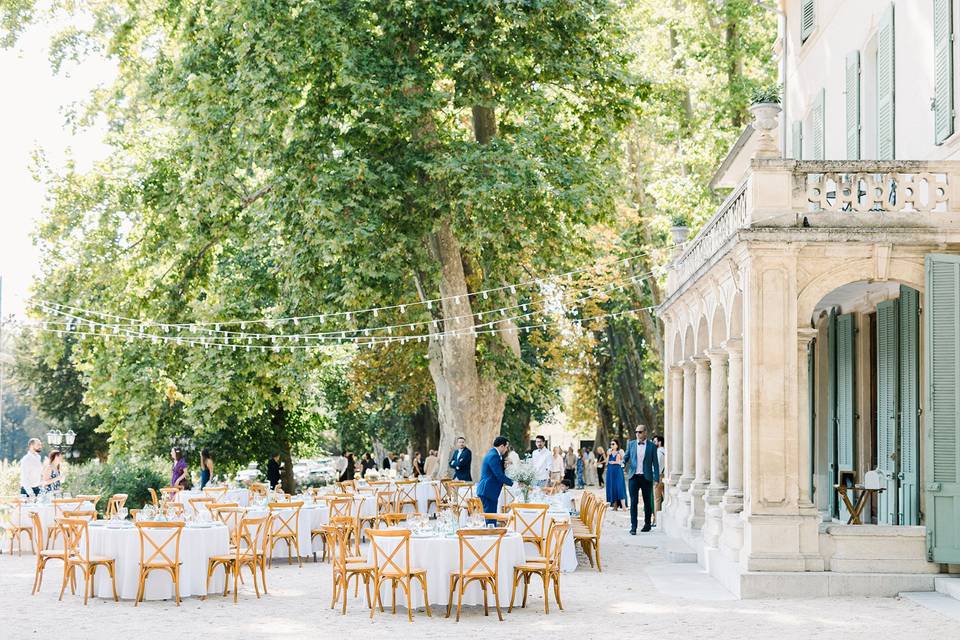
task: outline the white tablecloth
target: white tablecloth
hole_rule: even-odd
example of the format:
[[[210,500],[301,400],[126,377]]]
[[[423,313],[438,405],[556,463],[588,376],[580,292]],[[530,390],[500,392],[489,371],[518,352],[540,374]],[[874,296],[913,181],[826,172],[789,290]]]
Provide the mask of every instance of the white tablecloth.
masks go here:
[[[235,503],[242,507],[248,506],[249,502],[249,491],[246,489],[230,489],[216,499],[218,503]],[[177,493],[176,501],[184,505],[185,512],[189,513],[193,511],[192,507],[189,500],[194,498],[209,497],[201,491],[192,490],[188,491],[181,491]]]
[[[311,533],[314,529],[318,529],[329,521],[329,508],[321,502],[314,504],[304,504],[301,509],[297,525],[297,537],[301,556],[305,557],[322,550],[322,541],[319,536],[311,542]],[[296,555],[296,549],[288,549],[288,541],[280,539],[273,549],[273,557],[278,559]],[[260,507],[251,507],[247,512],[248,517],[257,518],[267,515],[268,509]],[[290,518],[292,509],[281,509],[274,512],[276,517]],[[284,530],[283,523],[276,519],[273,524],[273,532]]]
[[[11,509],[11,522],[14,524],[21,524],[24,526],[32,526],[32,520],[30,513],[34,512],[39,514],[43,531],[44,537],[46,537],[49,527],[54,526],[55,514],[55,508],[53,504],[47,503],[33,503],[22,505],[18,508]],[[94,509],[94,505],[89,502],[83,502],[77,510],[85,511]],[[29,549],[29,544],[24,536],[21,541],[25,543]]]
[[[426,569],[428,600],[432,606],[446,606],[449,596],[450,575],[459,569],[459,539],[455,537],[411,538],[410,543],[412,568]],[[503,538],[500,551],[499,570],[499,593],[501,608],[505,609],[509,605],[514,567],[524,561],[523,541],[518,535],[511,533]],[[463,595],[463,605],[483,604],[482,588],[475,583],[469,586]],[[422,607],[424,602],[422,589],[415,580],[410,591],[413,608]],[[381,599],[386,609],[391,604],[391,588],[388,580],[381,589]],[[402,588],[398,586],[397,603],[405,606],[406,598]],[[368,560],[373,564],[373,550],[371,545],[367,553]],[[494,604],[493,594],[488,589],[490,607]],[[402,559],[402,550],[396,557]],[[475,543],[476,548],[482,548]]]
[[[188,525],[183,530],[180,542],[180,598],[206,594],[206,576],[209,556],[225,554],[229,551],[229,536],[226,526],[214,525],[207,528],[198,528]],[[140,556],[140,544],[138,530],[133,525],[118,529],[110,528],[104,524],[89,527],[91,554],[115,559],[118,597],[125,599],[134,599],[137,592]],[[168,572],[153,570],[146,580],[145,599],[169,599],[174,597],[173,583]],[[97,569],[95,583],[95,596],[103,598],[113,598],[109,574],[105,569]],[[211,581],[211,593],[223,590],[223,571],[218,569]],[[152,538],[161,543],[169,533],[163,530],[150,532]],[[145,546],[149,558],[151,548],[148,542]],[[173,547],[171,542],[168,555],[172,556]]]

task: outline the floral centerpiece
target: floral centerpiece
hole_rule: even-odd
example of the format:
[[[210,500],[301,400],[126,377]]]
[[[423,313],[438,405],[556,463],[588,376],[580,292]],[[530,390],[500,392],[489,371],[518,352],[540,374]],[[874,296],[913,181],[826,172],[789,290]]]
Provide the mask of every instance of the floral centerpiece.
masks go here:
[[[529,492],[536,480],[536,471],[529,454],[518,464],[511,465],[505,470],[505,474],[522,490],[524,503],[529,500]]]

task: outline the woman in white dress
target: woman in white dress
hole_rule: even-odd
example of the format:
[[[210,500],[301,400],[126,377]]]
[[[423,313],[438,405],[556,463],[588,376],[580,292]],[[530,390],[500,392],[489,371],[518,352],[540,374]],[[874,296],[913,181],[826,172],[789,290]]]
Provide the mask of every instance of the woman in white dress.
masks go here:
[[[559,446],[554,446],[550,470],[550,480],[551,486],[558,486],[563,477],[564,473],[564,457],[562,451]]]

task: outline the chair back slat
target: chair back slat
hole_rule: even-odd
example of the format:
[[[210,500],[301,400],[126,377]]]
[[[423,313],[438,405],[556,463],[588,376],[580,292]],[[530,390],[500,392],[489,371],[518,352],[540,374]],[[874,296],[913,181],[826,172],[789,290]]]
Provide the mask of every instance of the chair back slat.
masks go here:
[[[227,528],[231,538],[235,537],[240,529],[240,523],[246,515],[246,510],[236,506],[230,507],[222,506],[215,509],[216,516]]]
[[[180,563],[180,543],[184,526],[184,522],[136,522],[140,540],[140,565],[162,566],[171,568],[178,567]]]
[[[410,538],[411,532],[407,530],[380,530],[367,528],[365,532],[372,545],[374,559],[374,565],[377,573],[383,575],[408,575],[411,569],[410,554]]]
[[[513,515],[513,529],[522,535],[525,539],[543,540],[546,529],[546,525],[547,505],[526,503],[513,503],[510,508]]]
[[[224,499],[227,493],[228,487],[205,487],[203,490],[204,497],[208,497],[213,498],[213,500],[218,502]]]
[[[329,517],[331,520],[336,517],[348,517],[350,516],[354,501],[350,496],[345,498],[335,498],[328,501],[329,509]]]
[[[274,502],[268,504],[268,509],[273,516],[272,535],[289,535],[296,536],[298,532],[300,512],[304,503],[301,501],[296,502]]]
[[[67,558],[76,559],[86,562],[90,560],[88,525],[88,520],[81,518],[72,518],[65,517],[56,519],[56,525],[60,528],[61,532],[64,537],[64,547]]]
[[[113,495],[108,499],[105,517],[108,519],[117,513],[120,509],[124,507],[129,494],[122,494],[118,493]]]
[[[499,560],[501,544],[507,529],[500,528],[496,529],[462,529],[457,532],[459,544],[459,575],[463,577],[490,577],[497,576],[499,572]]]

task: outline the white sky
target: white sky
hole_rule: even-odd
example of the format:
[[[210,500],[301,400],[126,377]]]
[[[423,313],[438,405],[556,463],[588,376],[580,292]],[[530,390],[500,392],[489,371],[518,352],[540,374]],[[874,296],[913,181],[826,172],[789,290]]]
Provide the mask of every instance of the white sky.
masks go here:
[[[0,81],[5,89],[0,104],[0,190],[0,275],[3,279],[2,310],[4,318],[13,312],[21,317],[32,279],[39,271],[39,255],[32,242],[31,233],[42,211],[46,193],[44,186],[33,180],[31,173],[32,156],[40,148],[53,166],[60,167],[71,154],[80,169],[88,168],[92,162],[105,156],[109,149],[101,143],[103,128],[82,131],[75,135],[65,124],[64,107],[86,98],[92,88],[111,80],[114,68],[106,61],[96,60],[64,67],[59,75],[54,75],[48,59],[48,43],[52,29],[49,25],[28,30],[13,49],[0,50]]]

